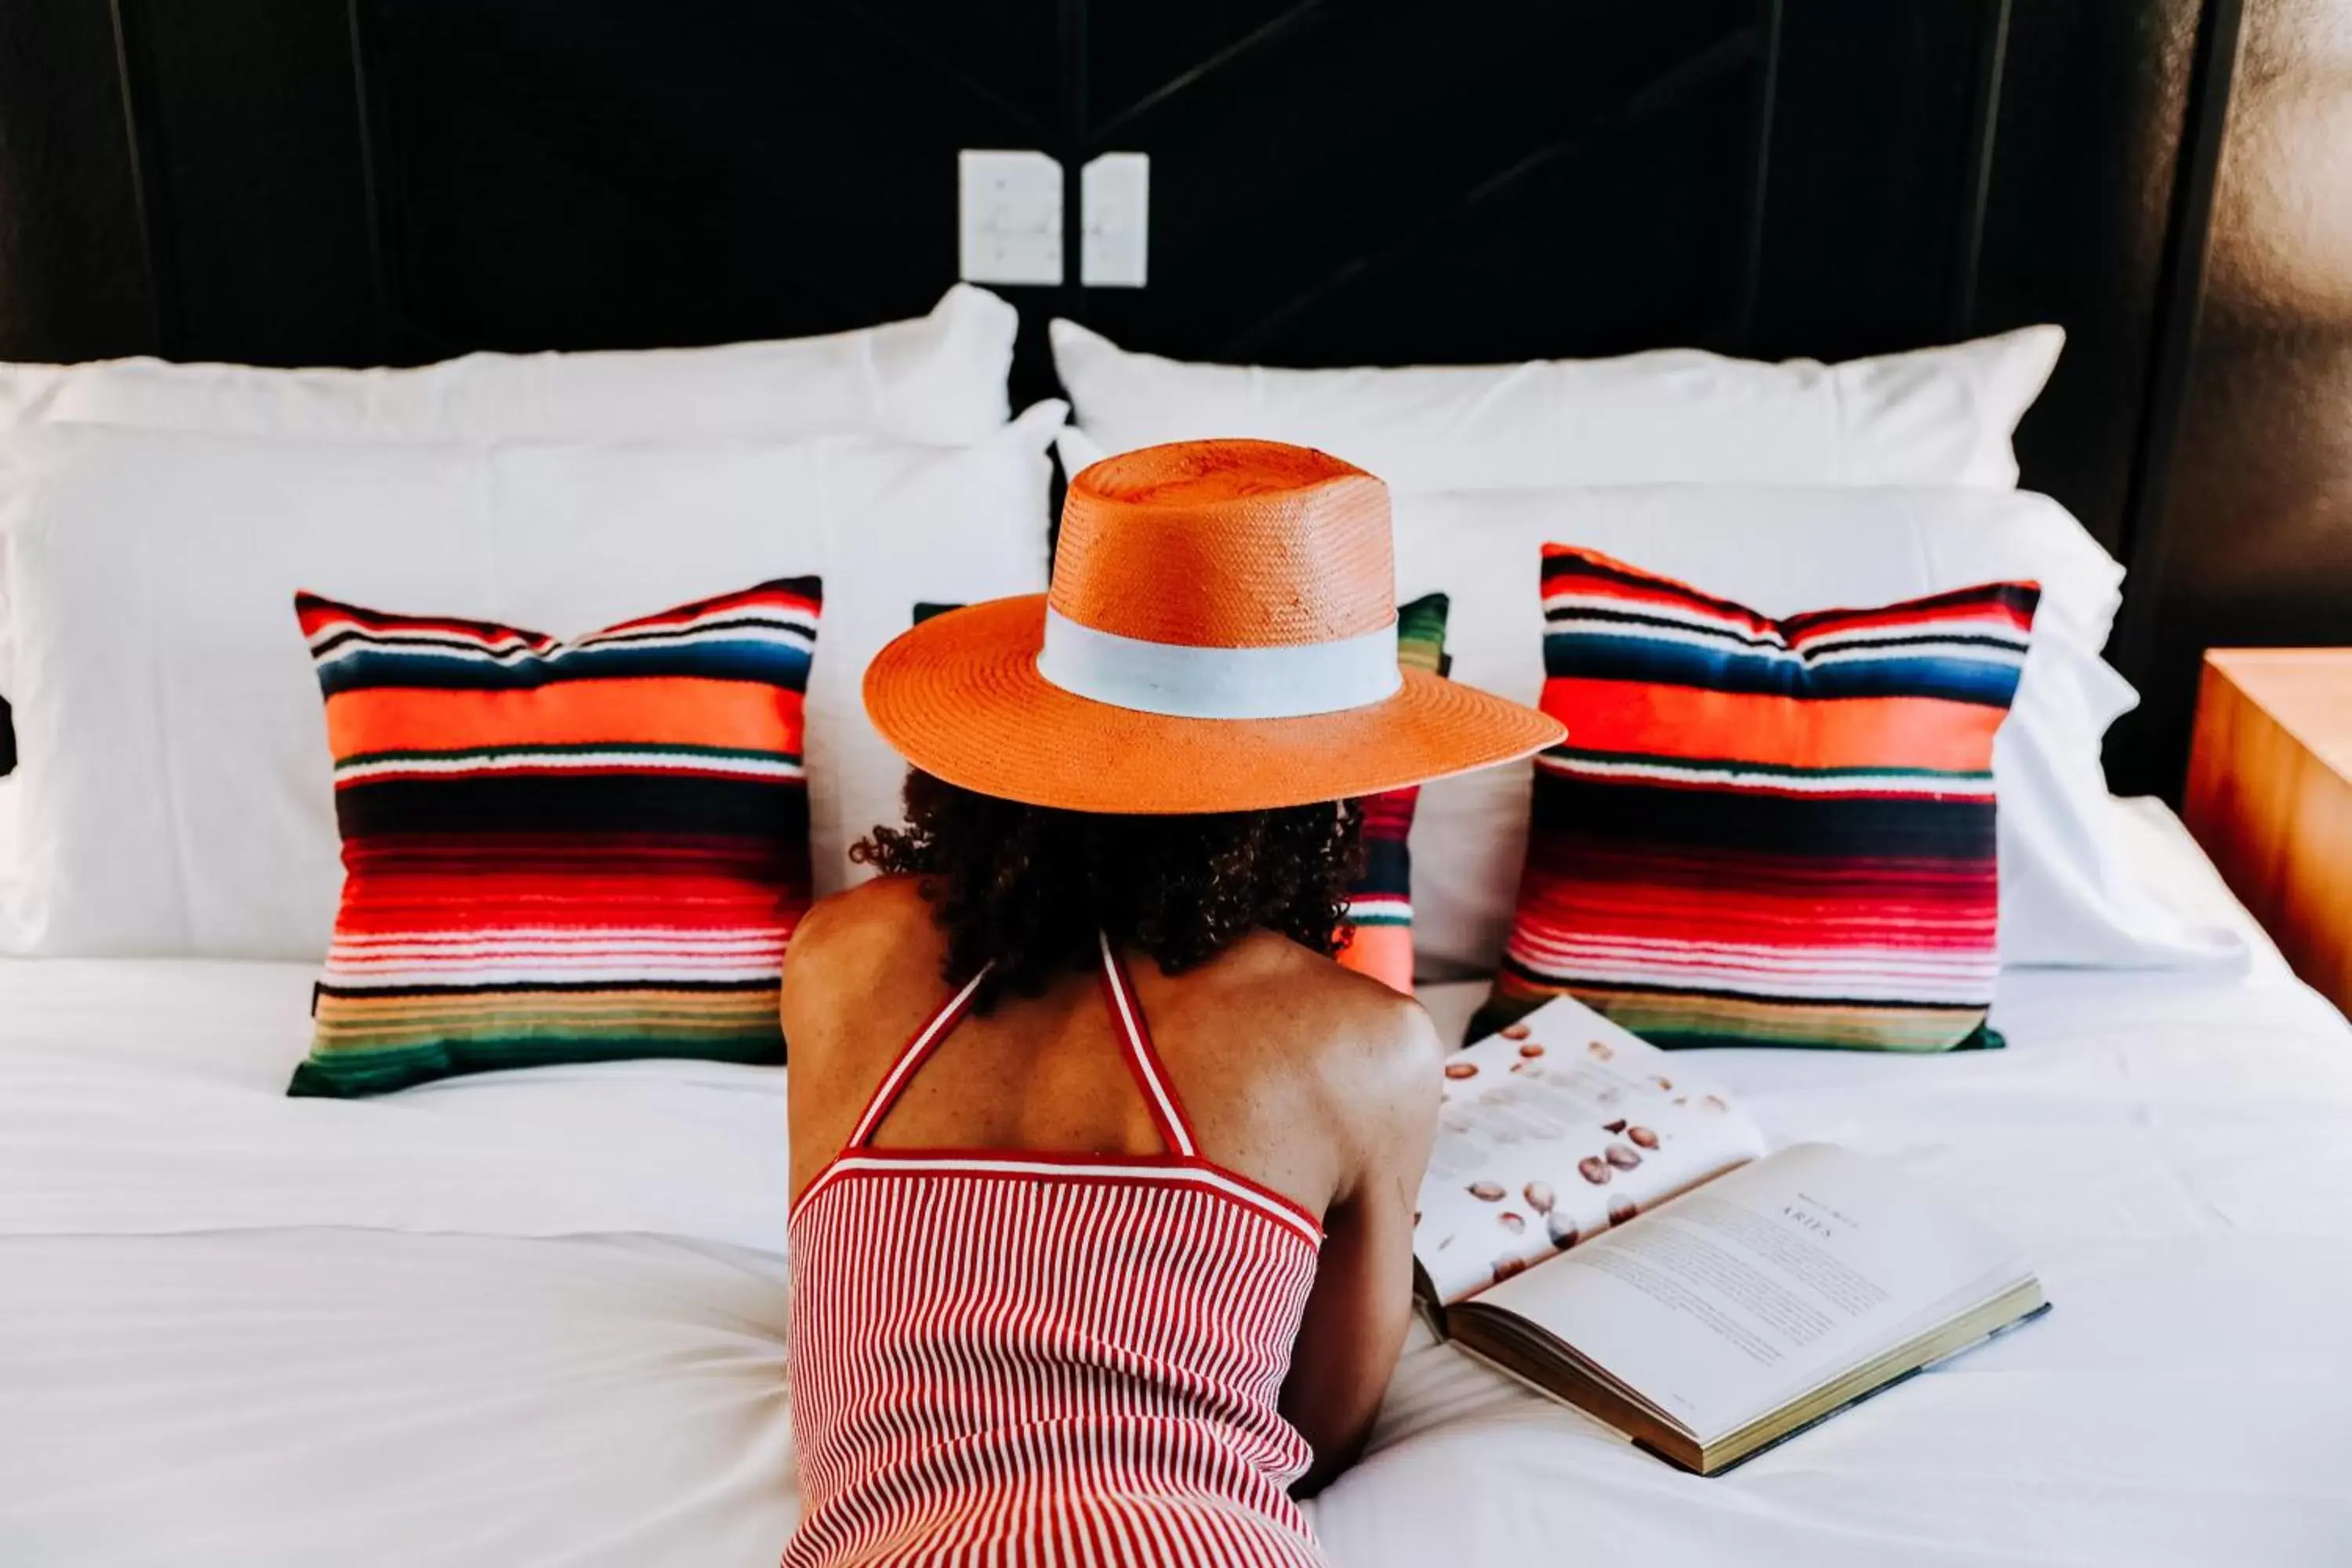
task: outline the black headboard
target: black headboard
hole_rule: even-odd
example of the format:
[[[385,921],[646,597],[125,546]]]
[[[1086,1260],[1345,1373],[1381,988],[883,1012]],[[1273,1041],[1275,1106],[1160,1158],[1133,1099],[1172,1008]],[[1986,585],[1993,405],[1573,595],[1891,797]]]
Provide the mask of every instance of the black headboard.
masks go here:
[[[1053,390],[1042,328],[1057,312],[1160,353],[1301,364],[1488,361],[1689,344],[1759,356],[1848,357],[2055,319],[2073,335],[2060,374],[2020,437],[2029,483],[2065,500],[2112,549],[2137,550],[2133,484],[2145,448],[2200,6],[2193,1],[1651,0],[1640,5],[1013,0],[16,0],[0,25],[0,356],[76,358],[130,352],[268,363],[412,363],[465,350],[693,343],[834,330],[926,310],[955,273],[957,149],[1041,147],[1072,171],[1107,149],[1152,155],[1150,287],[1004,289],[1024,317],[1015,400]]]
[[[657,27],[566,1],[362,0],[356,16],[374,348],[382,358],[424,358],[462,348],[688,342],[833,327],[921,308],[946,282],[955,251],[954,153],[961,146],[1041,146],[1075,169],[1100,150],[1152,154],[1152,280],[1146,289],[1009,289],[1034,325],[1062,312],[1133,343],[1191,355],[1303,363],[1493,361],[1688,342],[1740,353],[1840,355],[1941,340],[1987,325],[1979,307],[2007,5],[1880,7],[1710,0],[1626,6],[1519,5],[1448,27],[1424,5],[1028,5],[978,19],[950,5],[665,5]],[[1024,392],[1051,390],[1043,359],[1028,359]]]

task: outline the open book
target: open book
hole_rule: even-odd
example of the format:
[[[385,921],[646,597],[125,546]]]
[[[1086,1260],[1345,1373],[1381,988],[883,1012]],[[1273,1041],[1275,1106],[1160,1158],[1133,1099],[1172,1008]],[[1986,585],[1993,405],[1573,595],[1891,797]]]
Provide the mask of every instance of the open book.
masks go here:
[[[2031,1268],[2000,1238],[1878,1162],[1828,1144],[1801,1144],[1767,1155],[1760,1132],[1736,1102],[1672,1056],[1565,998],[1448,1059],[1440,1133],[1417,1206],[1416,1287],[1432,1325],[1468,1352],[1623,1431],[1640,1446],[1686,1469],[1713,1475],[1930,1364],[2048,1310]]]

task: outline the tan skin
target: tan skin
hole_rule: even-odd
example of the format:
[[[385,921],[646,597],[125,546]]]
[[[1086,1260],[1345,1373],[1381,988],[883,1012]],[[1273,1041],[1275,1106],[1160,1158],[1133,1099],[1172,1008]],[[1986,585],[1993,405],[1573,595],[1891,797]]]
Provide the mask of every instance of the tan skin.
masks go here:
[[[1127,955],[1152,1039],[1193,1125],[1201,1153],[1320,1215],[1327,1233],[1280,1407],[1316,1456],[1299,1492],[1316,1491],[1355,1459],[1370,1432],[1409,1324],[1412,1206],[1433,1137],[1442,1080],[1438,1036],[1419,1005],[1276,934],[1257,931],[1182,975],[1168,976],[1147,958]],[[1019,1149],[1142,1154],[1164,1150],[1127,1067],[1093,971],[1073,972],[1037,998],[1006,995],[990,1015],[969,1016],[911,1081],[873,1140],[877,1147]],[[783,976],[782,1016],[793,1062],[789,1117],[795,1197],[840,1150],[898,1051],[944,999],[943,938],[911,879],[887,877],[820,902],[796,929]]]

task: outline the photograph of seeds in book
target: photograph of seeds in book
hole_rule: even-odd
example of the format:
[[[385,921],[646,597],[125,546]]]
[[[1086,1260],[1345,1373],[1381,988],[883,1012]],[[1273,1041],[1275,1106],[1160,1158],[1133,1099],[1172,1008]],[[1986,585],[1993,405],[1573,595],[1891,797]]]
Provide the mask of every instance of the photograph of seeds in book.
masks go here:
[[[1887,1387],[2047,1310],[2041,1287],[2026,1262],[1995,1233],[1886,1163],[1833,1145],[1807,1142],[1769,1152],[1763,1134],[1732,1098],[1692,1070],[1690,1057],[1661,1051],[1570,999],[1561,998],[1448,1059],[1439,1135],[1416,1210],[1416,1289],[1433,1329],[1470,1354],[1614,1427],[1669,1464],[1713,1476]]]

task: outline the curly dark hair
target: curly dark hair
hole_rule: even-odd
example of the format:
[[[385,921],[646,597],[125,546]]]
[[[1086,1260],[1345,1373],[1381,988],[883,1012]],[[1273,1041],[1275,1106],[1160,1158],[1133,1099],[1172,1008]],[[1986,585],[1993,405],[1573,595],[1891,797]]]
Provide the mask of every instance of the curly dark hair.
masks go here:
[[[850,851],[852,858],[885,873],[916,877],[948,938],[943,978],[959,986],[992,963],[995,968],[974,999],[983,1010],[1007,989],[1035,995],[1057,974],[1097,963],[1097,931],[1152,957],[1169,973],[1202,964],[1255,928],[1264,927],[1328,957],[1348,939],[1347,890],[1361,867],[1361,809],[1353,802],[1218,814],[1170,816],[1099,815],[1030,805],[978,794],[911,769],[903,792],[907,827],[877,826]]]

